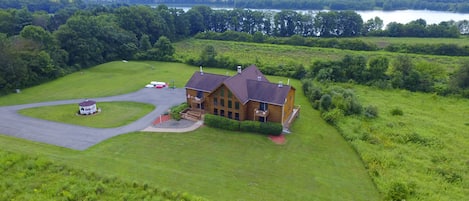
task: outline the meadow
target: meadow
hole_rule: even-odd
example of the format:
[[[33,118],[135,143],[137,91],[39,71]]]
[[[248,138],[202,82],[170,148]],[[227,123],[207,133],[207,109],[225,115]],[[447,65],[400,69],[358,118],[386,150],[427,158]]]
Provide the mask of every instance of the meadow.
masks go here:
[[[354,90],[364,105],[373,105],[377,107],[379,115],[376,119],[359,118],[354,116],[343,119],[337,125],[338,129],[357,151],[363,160],[371,176],[381,192],[387,192],[394,187],[400,185],[406,188],[408,200],[467,200],[469,193],[469,152],[467,148],[469,144],[469,135],[467,131],[469,127],[469,100],[463,99],[437,96],[432,94],[416,93],[400,90],[393,90],[385,91],[373,88],[353,85],[345,85]]]
[[[155,109],[154,105],[141,103],[133,102],[98,102],[97,107],[102,111],[93,115],[78,115],[78,109],[77,104],[71,104],[51,106],[40,107],[24,109],[19,111],[20,114],[27,116],[58,122],[98,128],[110,128],[123,126],[133,122],[133,121],[137,120]]]
[[[358,155],[336,130],[321,119],[318,112],[312,109],[303,94],[299,80],[291,80],[292,85],[297,88],[296,104],[302,106],[301,116],[291,127],[292,134],[287,135],[287,144],[277,146],[264,136],[250,133],[232,132],[205,127],[189,133],[151,133],[137,132],[121,135],[107,140],[84,151],[78,151],[6,136],[0,134],[0,150],[42,158],[58,165],[105,177],[115,178],[116,182],[135,183],[137,187],[144,184],[163,192],[181,192],[206,198],[212,200],[382,200],[381,196],[377,190]],[[134,91],[144,86],[149,80],[174,81],[177,87],[182,87],[197,68],[175,63],[149,62],[112,62],[88,69],[39,86],[23,90],[21,94],[12,94],[0,98],[0,104],[7,105],[54,100],[77,98],[77,94],[88,97],[115,95]],[[24,187],[24,183],[15,181],[14,175],[7,175],[1,178],[17,188]],[[206,73],[231,74],[235,72],[224,69],[205,68]],[[287,78],[269,76],[272,83],[281,80],[285,83]],[[49,176],[53,178],[60,177],[45,171],[41,174],[46,178]],[[94,181],[80,181],[90,185]]]
[[[454,44],[464,46],[469,46],[469,41],[467,36],[462,36],[459,38],[421,38],[399,37],[361,37],[360,40],[376,44],[378,47],[383,48],[390,44],[443,44]]]
[[[245,65],[254,64],[261,67],[276,67],[280,65],[302,65],[307,68],[311,67],[315,61],[320,61],[340,60],[346,55],[363,56],[367,58],[382,56],[388,57],[391,61],[400,54],[383,51],[360,51],[344,50],[328,48],[321,48],[298,46],[265,44],[255,43],[224,41],[193,39],[188,39],[174,44],[176,48],[176,52],[175,56],[177,60],[184,61],[200,57],[203,49],[208,45],[213,46],[218,55],[234,59],[240,63]],[[409,54],[404,54],[410,57],[417,65],[428,67],[441,66],[451,72],[459,66],[463,57],[439,56],[431,55]],[[437,41],[437,39],[412,39],[374,38],[362,37],[361,40],[379,43],[386,41],[391,41],[395,43],[398,41],[407,42],[411,44],[426,41]]]

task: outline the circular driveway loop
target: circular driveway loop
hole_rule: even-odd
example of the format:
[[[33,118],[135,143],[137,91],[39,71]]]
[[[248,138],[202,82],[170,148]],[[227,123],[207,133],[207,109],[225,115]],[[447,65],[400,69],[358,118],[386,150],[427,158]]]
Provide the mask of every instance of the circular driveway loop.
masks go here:
[[[26,139],[78,150],[84,150],[106,139],[122,134],[142,130],[150,126],[155,118],[165,112],[172,106],[185,102],[185,90],[181,88],[172,89],[168,88],[161,89],[149,88],[145,88],[135,92],[116,96],[97,98],[89,98],[96,101],[99,107],[99,102],[128,101],[147,103],[155,105],[157,108],[145,116],[130,124],[121,127],[113,128],[93,128],[54,122],[28,117],[18,114],[18,110],[28,108],[46,106],[68,104],[78,104],[85,99],[80,99],[57,101],[10,106],[0,107],[0,133]]]

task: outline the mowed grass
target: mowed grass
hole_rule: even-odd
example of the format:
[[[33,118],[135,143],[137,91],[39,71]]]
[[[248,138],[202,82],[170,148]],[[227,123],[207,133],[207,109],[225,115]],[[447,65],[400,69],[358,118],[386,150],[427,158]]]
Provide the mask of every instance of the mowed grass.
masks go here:
[[[20,94],[10,94],[0,99],[0,105],[10,105],[30,103],[56,100],[73,99],[78,99],[100,97],[129,93],[142,88],[151,81],[161,81],[170,83],[173,79],[176,87],[183,87],[189,78],[196,69],[187,70],[189,66],[181,64],[175,63],[147,62],[130,62],[126,63],[119,61],[99,65],[96,67],[82,70],[50,82],[37,86],[22,90]]]
[[[373,105],[378,107],[379,118],[370,120],[350,117],[344,119],[337,125],[361,156],[380,191],[387,192],[393,183],[401,183],[408,187],[411,193],[406,200],[469,200],[469,194],[469,144],[469,99],[463,99],[443,97],[430,94],[416,93],[400,90],[384,91],[368,87],[358,86],[352,86],[364,105]],[[403,115],[391,115],[392,110],[401,110]]]
[[[144,116],[155,109],[154,105],[134,102],[98,102],[97,107],[101,109],[101,112],[91,115],[78,115],[78,108],[77,104],[73,104],[50,106],[31,108],[20,110],[19,113],[23,115],[52,121],[83,126],[99,128],[110,128],[124,126]]]
[[[317,111],[313,110],[302,92],[299,81],[290,80],[297,89],[296,104],[302,106],[300,118],[294,123],[285,145],[276,145],[265,136],[247,133],[233,132],[204,127],[193,132],[177,134],[173,133],[130,133],[109,139],[84,151],[76,151],[6,136],[0,136],[0,149],[32,155],[38,155],[69,166],[102,175],[115,177],[128,181],[142,182],[173,191],[184,192],[215,200],[381,200],[381,196],[368,175],[359,157],[335,129],[321,120]],[[181,87],[198,68],[179,64],[149,62],[164,74],[151,76],[152,80],[174,79]],[[23,93],[0,98],[1,103],[15,103],[14,99],[22,95],[35,96],[43,96],[31,101],[48,100],[47,93],[55,93],[52,85],[70,85],[65,78],[27,90]],[[118,61],[89,69],[94,72],[107,70],[111,74],[114,67],[123,72],[114,76],[115,83],[109,83],[110,90],[116,92],[129,91],[134,84],[130,83],[123,85],[118,82],[128,75]],[[136,88],[142,87],[149,77],[143,76],[129,82],[136,82]],[[226,70],[205,68],[206,72],[225,74]],[[286,78],[278,77],[268,77],[273,83],[282,80],[286,83]],[[143,63],[129,62],[130,66],[147,65]],[[96,91],[102,91],[94,86],[89,86]],[[72,80],[77,75],[71,75]],[[53,90],[49,92],[43,88]],[[122,89],[117,91],[114,87]],[[28,100],[19,98],[24,102]]]

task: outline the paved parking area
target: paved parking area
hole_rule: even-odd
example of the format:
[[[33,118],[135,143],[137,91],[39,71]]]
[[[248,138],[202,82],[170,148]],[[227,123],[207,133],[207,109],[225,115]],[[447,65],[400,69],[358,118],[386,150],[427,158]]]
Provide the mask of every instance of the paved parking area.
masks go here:
[[[167,111],[171,106],[179,104],[186,101],[185,96],[185,90],[181,88],[172,89],[170,88],[157,89],[153,88],[145,88],[135,92],[117,96],[97,98],[88,98],[98,102],[98,107],[100,102],[123,101],[132,101],[152,104],[156,106],[155,110],[131,124],[115,128],[93,128],[54,122],[24,116],[17,113],[17,111],[22,109],[36,107],[66,104],[77,104],[83,101],[83,99],[68,100],[47,102],[10,106],[0,107],[0,133],[26,139],[69,148],[79,150],[84,150],[106,139],[122,134],[142,130],[152,125],[152,121],[157,117]]]

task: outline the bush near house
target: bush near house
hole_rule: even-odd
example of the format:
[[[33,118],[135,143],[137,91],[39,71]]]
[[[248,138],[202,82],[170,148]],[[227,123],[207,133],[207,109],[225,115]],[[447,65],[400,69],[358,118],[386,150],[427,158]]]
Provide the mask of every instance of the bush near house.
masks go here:
[[[188,104],[186,103],[182,103],[182,104],[174,106],[170,108],[170,115],[172,119],[179,121],[181,118],[180,111],[181,113],[184,109],[188,108]]]
[[[254,121],[238,121],[219,116],[216,115],[206,114],[204,118],[205,124],[211,127],[229,130],[234,131],[251,132],[258,133],[266,135],[281,135],[283,128],[280,123],[268,122],[263,122],[265,123]]]
[[[239,122],[235,120],[233,120],[219,116],[209,114],[205,114],[204,121],[205,124],[211,127],[217,128],[234,131],[239,131]]]

